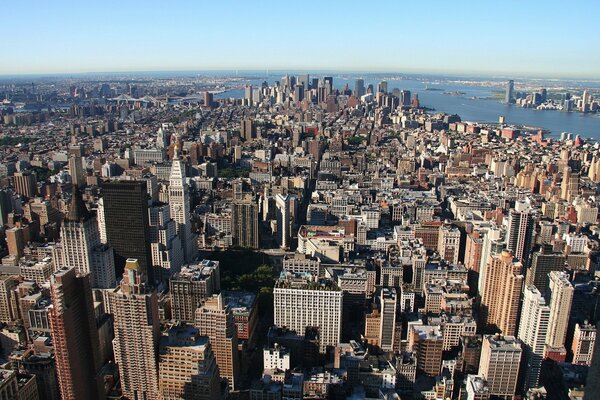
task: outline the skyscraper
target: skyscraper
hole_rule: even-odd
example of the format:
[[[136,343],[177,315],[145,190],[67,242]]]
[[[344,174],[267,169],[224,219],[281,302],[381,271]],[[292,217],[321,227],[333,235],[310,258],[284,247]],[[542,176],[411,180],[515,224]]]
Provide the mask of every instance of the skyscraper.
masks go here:
[[[109,310],[114,319],[114,335],[113,346],[115,362],[118,366],[123,395],[131,399],[159,399],[157,364],[158,343],[160,338],[160,325],[157,294],[147,283],[145,271],[136,259],[126,259],[125,269],[119,290],[109,293]]]
[[[478,375],[481,375],[488,383],[490,390],[490,394],[505,399],[512,399],[516,392],[518,378],[522,353],[521,343],[514,336],[489,335],[484,336]]]
[[[486,269],[486,273],[481,300],[481,308],[480,312],[483,324],[487,325],[496,326],[505,336],[512,336],[516,334],[516,329],[517,317],[519,309],[521,291],[524,278],[521,274],[522,264],[518,261],[514,259],[512,252],[504,250],[501,255],[494,255],[490,256]]]
[[[85,172],[83,168],[82,158],[73,156],[70,157],[68,162],[69,172],[71,177],[71,181],[74,186],[81,186],[86,184],[86,179]]]
[[[193,262],[197,252],[196,236],[192,229],[190,209],[189,188],[186,179],[185,170],[185,166],[179,157],[177,138],[176,141],[169,184],[169,203],[171,216],[176,223],[177,233],[181,241],[184,254],[184,258],[186,262]]]
[[[559,348],[564,346],[568,325],[574,291],[574,289],[568,278],[567,274],[561,271],[553,271],[549,274],[550,280],[549,286],[550,292],[550,298],[549,302],[550,312],[549,327],[547,339],[547,346],[554,348]]]
[[[55,352],[57,376],[62,400],[95,399],[104,398],[103,382],[102,378],[98,373],[101,366],[100,355],[98,354],[99,342],[95,319],[92,294],[89,275],[77,275],[76,269],[62,268],[52,275],[50,282],[50,289],[52,304],[49,313],[49,319]]]
[[[291,234],[290,231],[291,226],[290,221],[290,195],[277,194],[275,197],[276,212],[277,220],[277,235],[276,239],[281,248],[286,249],[290,247]]]
[[[578,365],[585,365],[590,366],[592,361],[592,357],[595,345],[596,335],[596,327],[590,324],[582,324],[576,323],[572,345],[573,359],[572,363]]]
[[[514,80],[509,80],[506,85],[505,98],[505,103],[508,103],[506,104],[513,102],[514,94],[513,96],[514,88]]]
[[[220,270],[218,261],[204,260],[202,262],[192,264],[185,266],[177,273],[172,276],[169,281],[169,291],[171,298],[172,315],[174,320],[191,323],[195,321],[195,310],[200,307],[205,299],[220,291]]]
[[[509,217],[507,233],[507,249],[511,251],[516,259],[522,262],[525,267],[528,267],[534,231],[534,218],[529,206],[522,202],[517,202],[515,208],[509,211]]]
[[[226,379],[230,389],[236,390],[238,386],[239,373],[238,342],[237,330],[234,319],[230,309],[226,305],[221,294],[206,299],[204,305],[196,310],[195,317],[195,325],[200,335],[208,336],[217,361],[221,377]]]
[[[556,253],[552,252],[552,246],[548,245],[542,245],[540,251],[534,252],[532,258],[531,267],[527,270],[526,283],[528,285],[533,285],[541,291],[543,295],[545,293],[549,283],[549,273],[553,271],[561,271],[565,268],[566,256],[562,253]]]
[[[95,216],[89,211],[84,203],[79,189],[74,185],[70,206],[61,227],[62,265],[76,270],[78,274],[91,274],[91,282],[93,287],[102,288],[111,288],[116,285],[116,281],[113,251],[111,247],[102,245]]]
[[[284,273],[276,283],[274,291],[274,319],[275,325],[293,330],[300,334],[304,333],[307,327],[318,327],[321,340],[321,352],[325,352],[327,346],[336,346],[341,340],[343,299],[343,293],[335,282],[324,278],[315,283],[311,274],[305,273]]]
[[[396,289],[394,288],[382,288],[380,295],[381,321],[380,322],[380,346],[383,351],[394,351],[396,342],[401,339],[396,337],[396,317],[398,301]]]
[[[121,181],[119,182],[111,182],[103,184],[102,190],[107,241],[114,249],[116,273],[118,277],[123,274],[125,263],[128,258],[135,258],[144,272],[150,278],[150,282],[154,282],[151,265],[150,238],[148,207],[148,196],[145,181]]]
[[[364,81],[363,79],[356,79],[354,88],[353,95],[359,98],[365,94],[365,90]]]
[[[232,219],[233,241],[234,245],[244,247],[249,247],[257,249],[260,247],[258,211],[258,206],[253,200],[251,195],[247,194],[242,199],[232,202]]]
[[[159,350],[159,383],[161,399],[168,400],[188,399],[193,400],[212,400],[220,397],[219,372],[214,354],[207,336],[198,336],[198,329],[187,326],[174,326],[168,330],[168,335],[161,338]]]
[[[524,352],[527,368],[525,372],[525,389],[538,387],[541,366],[544,355],[545,346],[548,329],[548,323],[550,314],[550,310],[538,289],[534,286],[525,286],[523,304],[521,314],[518,338],[523,342]]]

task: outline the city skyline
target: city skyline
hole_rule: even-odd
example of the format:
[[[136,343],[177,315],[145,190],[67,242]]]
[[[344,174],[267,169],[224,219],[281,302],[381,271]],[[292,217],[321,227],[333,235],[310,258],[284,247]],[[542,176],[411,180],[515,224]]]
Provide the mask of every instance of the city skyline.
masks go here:
[[[9,35],[4,47],[5,54],[10,54],[0,68],[0,75],[170,71],[249,70],[309,70],[389,72],[533,76],[542,77],[599,78],[594,66],[600,61],[600,54],[593,52],[594,16],[586,10],[593,8],[592,2],[580,2],[567,8],[560,2],[545,3],[543,9],[522,3],[483,4],[466,2],[459,6],[435,2],[428,9],[416,4],[377,3],[365,13],[360,2],[333,2],[323,5],[312,2],[304,5],[304,13],[298,6],[267,1],[259,4],[223,2],[199,5],[182,1],[170,6],[168,15],[153,2],[142,7],[136,4],[109,2],[80,9],[67,1],[38,4],[32,9],[30,4],[12,4],[13,15],[20,16],[6,21],[5,32],[17,32],[27,25],[28,35]],[[557,34],[569,21],[577,21],[578,40],[571,40],[569,35]],[[377,15],[398,16],[398,21],[378,21]],[[518,5],[519,13],[508,14]],[[533,14],[539,23],[530,23]]]

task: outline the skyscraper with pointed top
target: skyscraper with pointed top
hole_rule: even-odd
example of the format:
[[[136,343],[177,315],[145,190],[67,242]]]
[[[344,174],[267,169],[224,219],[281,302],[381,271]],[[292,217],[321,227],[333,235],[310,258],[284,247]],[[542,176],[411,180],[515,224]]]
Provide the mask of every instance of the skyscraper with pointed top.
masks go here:
[[[149,285],[144,268],[140,265],[137,259],[126,259],[122,282],[119,289],[109,293],[109,312],[114,316],[114,335],[113,346],[115,362],[118,366],[123,395],[129,399],[159,399],[159,395],[157,366],[158,362],[158,347],[160,336],[160,326],[157,294],[155,290]]]
[[[189,188],[186,181],[185,166],[179,155],[179,138],[176,138],[176,142],[174,148],[174,153],[170,177],[169,188],[169,201],[171,218],[176,222],[176,229],[181,241],[184,254],[184,258],[186,262],[191,262],[194,260],[197,250],[196,240],[195,235],[192,229],[190,209]]]
[[[61,227],[61,240],[62,256],[61,265],[70,268],[74,268],[78,274],[90,274],[92,287],[105,288],[111,288],[116,285],[116,281],[113,250],[109,246],[101,244],[96,216],[88,210],[83,200],[82,195],[78,187],[74,186],[70,206]]]

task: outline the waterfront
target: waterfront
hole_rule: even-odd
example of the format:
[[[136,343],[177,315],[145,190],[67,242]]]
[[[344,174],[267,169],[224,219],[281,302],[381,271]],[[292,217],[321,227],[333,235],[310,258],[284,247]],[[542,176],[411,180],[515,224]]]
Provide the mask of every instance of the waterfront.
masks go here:
[[[600,114],[585,114],[577,112],[564,112],[552,110],[538,110],[505,104],[499,99],[494,97],[499,88],[491,86],[477,86],[445,82],[435,85],[424,79],[402,79],[400,80],[388,80],[388,86],[390,91],[396,88],[403,90],[410,90],[413,95],[418,94],[421,105],[442,112],[457,114],[465,121],[480,122],[497,122],[500,115],[505,115],[507,124],[516,124],[543,128],[550,131],[550,137],[558,137],[563,131],[600,141]],[[342,89],[347,83],[351,90],[354,86],[354,78],[334,77],[334,86],[338,89]],[[239,98],[244,96],[244,89],[234,89],[215,95],[215,98],[226,98],[230,97]],[[371,79],[365,79],[365,86],[371,84],[376,87],[379,80]],[[254,85],[260,85],[262,80],[255,79],[247,81]],[[281,78],[271,77],[265,80],[270,84]],[[461,95],[450,95],[446,92],[461,92]],[[427,87],[441,89],[439,90],[426,90]]]

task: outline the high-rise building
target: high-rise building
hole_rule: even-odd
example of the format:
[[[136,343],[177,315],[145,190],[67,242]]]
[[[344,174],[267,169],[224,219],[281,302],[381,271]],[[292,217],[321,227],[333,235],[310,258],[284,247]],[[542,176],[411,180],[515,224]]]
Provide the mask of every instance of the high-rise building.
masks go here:
[[[551,245],[542,245],[542,248],[538,251],[534,252],[532,257],[531,266],[527,271],[525,284],[529,285],[533,285],[541,291],[539,292],[545,293],[549,283],[549,273],[553,271],[561,271],[564,269],[566,261],[566,256],[562,253],[553,253]]]
[[[481,300],[481,310],[480,310],[483,325],[496,326],[505,336],[512,336],[516,334],[516,329],[517,317],[519,309],[521,291],[524,278],[521,274],[522,264],[514,258],[512,252],[506,250],[500,255],[494,255],[490,256],[486,269],[486,275]]]
[[[220,381],[219,372],[214,354],[208,337],[199,335],[197,329],[189,326],[174,326],[168,330],[168,335],[161,337],[159,351],[159,378],[160,398],[164,400],[177,400],[181,399],[200,400],[212,400],[220,397]]]
[[[93,399],[104,398],[103,379],[98,373],[102,363],[98,353],[99,341],[95,318],[92,294],[89,275],[78,275],[75,269],[62,268],[51,276],[50,287],[52,306],[49,311],[49,317],[56,360],[56,371],[62,400]]]
[[[408,335],[408,350],[416,353],[417,369],[422,373],[433,377],[439,375],[441,369],[443,348],[444,339],[439,325],[410,325]]]
[[[377,92],[386,94],[388,91],[388,82],[386,81],[382,81],[378,83],[377,88]]]
[[[238,341],[237,330],[234,318],[231,311],[224,302],[221,294],[206,299],[203,306],[197,309],[195,313],[195,325],[200,335],[208,336],[215,355],[219,371],[221,377],[226,379],[230,389],[237,390],[239,383],[238,384],[240,369],[238,351]]]
[[[177,273],[172,276],[169,281],[169,291],[171,299],[172,316],[174,320],[183,322],[192,323],[195,321],[195,310],[200,307],[205,299],[220,291],[220,270],[218,261],[203,260],[203,261],[185,266]]]
[[[245,194],[241,200],[234,201],[232,204],[232,221],[233,239],[234,245],[243,247],[260,248],[259,227],[258,204],[254,202],[251,195]]]
[[[78,187],[82,186],[86,184],[86,177],[85,172],[83,167],[82,158],[73,156],[69,158],[68,165],[69,169],[69,173],[71,177],[71,181],[73,185]]]
[[[277,220],[277,232],[276,239],[281,248],[286,249],[290,247],[291,236],[290,227],[291,229],[290,214],[290,210],[291,206],[290,202],[291,196],[287,195],[277,194],[275,197],[276,212]]]
[[[333,77],[324,77],[323,79],[324,85],[326,89],[326,94],[327,96],[333,92]]]
[[[154,276],[158,279],[166,280],[173,274],[179,271],[184,262],[184,254],[181,241],[177,232],[176,223],[171,217],[169,204],[159,203],[149,207],[149,214],[151,249],[152,265],[154,269]]]
[[[572,345],[573,358],[572,363],[578,365],[585,365],[590,366],[592,361],[592,357],[595,345],[596,335],[596,329],[593,325],[586,323],[582,324],[576,323]]]
[[[35,172],[29,171],[24,171],[20,172],[15,172],[13,177],[14,179],[14,184],[15,192],[27,198],[32,198],[38,194],[37,180]]]
[[[343,293],[335,283],[328,279],[321,279],[316,282],[310,273],[283,273],[275,285],[274,294],[274,321],[276,326],[288,328],[297,332],[303,333],[307,327],[318,327],[321,341],[320,346],[321,352],[325,352],[327,346],[334,346],[341,342],[343,298]]]
[[[364,81],[363,79],[356,79],[354,88],[353,95],[359,98],[365,94],[365,90]]]
[[[254,122],[251,118],[246,118],[241,121],[240,135],[243,138],[247,141],[250,141],[257,137],[257,133],[256,126]]]
[[[514,80],[509,80],[507,83],[506,87],[505,96],[505,103],[508,103],[506,104],[513,102],[514,96],[513,91],[514,93]]]
[[[457,264],[459,260],[459,254],[461,234],[458,228],[456,227],[444,225],[445,226],[440,227],[437,250],[441,258],[451,263]]]
[[[387,351],[394,351],[396,342],[401,339],[396,337],[396,324],[398,300],[397,293],[395,288],[382,288],[379,297],[381,314],[380,321],[380,335],[379,345],[382,350]]]
[[[488,383],[490,394],[506,400],[512,399],[516,392],[522,353],[522,347],[520,341],[513,336],[489,335],[485,335],[483,341],[480,364],[478,375],[482,376]]]
[[[195,259],[197,251],[196,236],[192,229],[190,207],[189,188],[186,180],[185,167],[179,156],[177,138],[174,149],[174,153],[169,183],[169,201],[171,218],[175,221],[177,230],[182,246],[184,254],[184,258],[186,262],[191,262]]]
[[[304,74],[306,75],[299,75],[298,78],[298,82],[297,86],[299,85],[303,87],[304,91],[310,90],[310,79],[309,74]]]
[[[577,196],[579,189],[579,173],[573,172],[569,166],[566,166],[563,172],[563,175],[561,183],[561,198],[570,202]]]
[[[0,275],[0,322],[4,324],[18,320],[18,302],[15,290],[19,283],[19,277],[16,275],[4,275]]]
[[[515,258],[522,262],[525,267],[528,267],[534,232],[534,218],[529,207],[517,202],[516,208],[509,211],[509,215],[506,244],[508,249],[512,252]]]
[[[552,271],[549,275],[550,280],[549,287],[549,294],[550,298],[549,303],[550,310],[549,329],[546,343],[549,347],[556,348],[564,347],[574,292],[573,286],[570,282],[567,274],[561,271]]]
[[[525,383],[525,389],[538,387],[541,367],[544,356],[545,346],[548,329],[548,324],[550,313],[550,309],[547,305],[542,295],[536,287],[529,285],[525,287],[523,303],[520,320],[518,337],[523,343],[524,356],[526,360]]]
[[[84,203],[79,189],[74,185],[70,207],[61,226],[61,252],[62,257],[61,264],[69,268],[74,268],[78,274],[90,274],[92,286],[96,288],[113,288],[116,284],[116,280],[113,251],[111,247],[102,245],[95,216],[89,211]]]
[[[160,325],[157,293],[148,285],[145,270],[136,259],[126,259],[125,269],[119,289],[109,293],[109,310],[114,320],[114,335],[113,346],[115,362],[118,366],[122,391],[124,396],[131,399],[159,399],[159,393],[157,366],[158,362],[157,355],[160,332]]]
[[[103,184],[102,190],[104,209],[104,219],[106,227],[107,243],[113,247],[115,259],[116,276],[123,274],[127,258],[135,258],[152,283],[153,277],[151,265],[149,218],[148,209],[148,198],[146,182],[142,181],[121,181],[119,182],[111,182]]]

